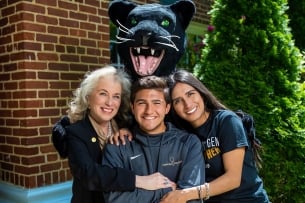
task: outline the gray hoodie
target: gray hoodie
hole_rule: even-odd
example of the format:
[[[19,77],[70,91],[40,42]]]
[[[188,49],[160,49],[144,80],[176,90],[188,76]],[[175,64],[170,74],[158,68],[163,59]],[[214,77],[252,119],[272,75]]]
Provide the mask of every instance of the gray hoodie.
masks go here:
[[[192,187],[205,183],[204,159],[203,157],[201,143],[196,135],[178,129],[170,123],[166,123],[168,129],[164,133],[157,135],[148,135],[142,132],[136,127],[133,132],[134,136],[133,140],[125,145],[121,145],[119,146],[108,144],[105,149],[102,164],[112,167],[120,167],[134,171],[136,175],[149,175],[156,172],[159,172],[177,184],[177,189]],[[150,203],[159,202],[164,195],[172,189],[170,188],[162,189],[151,191],[137,188],[137,189],[131,192],[108,192],[104,194],[105,202],[117,203],[130,202]]]

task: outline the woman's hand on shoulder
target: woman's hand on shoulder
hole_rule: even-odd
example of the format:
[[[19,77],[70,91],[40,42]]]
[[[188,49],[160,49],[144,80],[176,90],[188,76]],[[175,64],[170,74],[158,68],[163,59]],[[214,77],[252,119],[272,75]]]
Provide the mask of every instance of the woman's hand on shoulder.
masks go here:
[[[125,128],[121,128],[119,131],[109,138],[109,142],[110,144],[114,144],[118,146],[121,144],[125,145],[126,144],[125,137],[127,137],[129,141],[131,141],[133,137],[132,133],[128,130],[130,129]]]

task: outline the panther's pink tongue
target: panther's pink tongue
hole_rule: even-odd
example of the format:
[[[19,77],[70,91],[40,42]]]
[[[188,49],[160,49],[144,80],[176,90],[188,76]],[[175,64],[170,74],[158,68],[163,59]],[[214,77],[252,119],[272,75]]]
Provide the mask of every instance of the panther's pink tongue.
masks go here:
[[[157,59],[153,57],[149,56],[140,56],[142,55],[138,56],[138,60],[139,64],[138,62],[137,72],[142,75],[144,76],[145,75],[151,75],[154,71],[154,66],[156,65],[156,61]]]

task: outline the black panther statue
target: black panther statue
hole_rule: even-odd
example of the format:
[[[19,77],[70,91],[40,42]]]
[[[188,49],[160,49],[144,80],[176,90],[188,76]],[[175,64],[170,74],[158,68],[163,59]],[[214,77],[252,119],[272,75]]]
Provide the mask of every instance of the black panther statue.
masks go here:
[[[170,5],[150,4],[138,5],[132,2],[124,0],[115,0],[110,2],[108,14],[112,22],[118,27],[119,31],[117,38],[119,54],[124,63],[125,69],[130,75],[133,80],[149,75],[166,76],[170,74],[176,69],[176,65],[185,51],[186,43],[185,31],[191,20],[195,12],[195,4],[190,0],[179,0]],[[65,127],[70,124],[68,117],[65,116],[57,122],[53,128],[52,133],[52,142],[62,158],[67,157],[67,147]]]

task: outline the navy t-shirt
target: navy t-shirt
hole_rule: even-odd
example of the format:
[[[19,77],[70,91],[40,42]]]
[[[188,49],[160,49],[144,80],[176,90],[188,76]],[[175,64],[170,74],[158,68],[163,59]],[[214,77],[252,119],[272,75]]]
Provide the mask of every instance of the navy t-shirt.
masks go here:
[[[243,165],[241,184],[240,187],[220,195],[212,197],[206,202],[233,203],[243,202],[260,203],[269,202],[266,192],[263,188],[263,183],[261,179],[258,175],[258,173],[251,148],[248,143],[248,140],[243,127],[241,120],[234,112],[227,110],[216,110],[211,113],[207,121],[201,126],[195,130],[195,131],[202,143],[204,150],[204,155],[206,163],[206,179],[208,183],[225,173],[222,158],[222,154],[233,150],[240,147],[246,147],[246,152]]]

